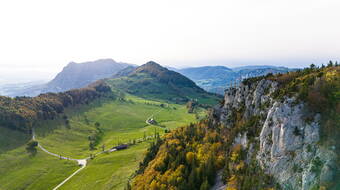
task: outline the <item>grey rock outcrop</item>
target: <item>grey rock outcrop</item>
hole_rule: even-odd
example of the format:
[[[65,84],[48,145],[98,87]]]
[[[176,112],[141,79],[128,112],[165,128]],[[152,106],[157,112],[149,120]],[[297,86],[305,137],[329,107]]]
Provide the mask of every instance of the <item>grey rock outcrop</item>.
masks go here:
[[[258,127],[260,132],[256,138],[255,143],[247,140],[246,130],[238,134],[234,140],[234,144],[241,144],[244,148],[257,146],[259,151],[247,154],[250,159],[251,154],[256,154],[255,158],[263,170],[268,174],[274,177],[283,189],[308,190],[321,185],[326,184],[333,180],[337,171],[336,164],[337,155],[331,149],[323,147],[319,144],[320,136],[320,115],[310,113],[306,105],[302,102],[297,101],[295,97],[286,97],[282,100],[276,100],[270,95],[278,89],[278,83],[264,79],[247,85],[241,84],[239,87],[226,90],[224,100],[224,104],[220,107],[214,109],[216,120],[226,127],[231,128],[234,123],[233,114],[237,109],[242,115],[242,119],[246,121],[252,117],[257,116],[261,119],[260,124],[252,127]]]

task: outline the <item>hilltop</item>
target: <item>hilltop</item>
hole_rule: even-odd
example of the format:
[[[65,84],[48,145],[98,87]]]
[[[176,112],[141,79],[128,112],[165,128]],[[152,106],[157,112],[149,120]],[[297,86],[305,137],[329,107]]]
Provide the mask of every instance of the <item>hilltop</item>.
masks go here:
[[[186,77],[176,72],[167,69],[154,62],[151,61],[129,72],[125,73],[125,76],[118,78],[110,79],[106,82],[115,89],[120,89],[132,94],[144,97],[145,98],[154,98],[184,103],[192,99],[196,99],[204,104],[209,103],[207,104],[217,103],[218,96],[206,92],[192,81]]]

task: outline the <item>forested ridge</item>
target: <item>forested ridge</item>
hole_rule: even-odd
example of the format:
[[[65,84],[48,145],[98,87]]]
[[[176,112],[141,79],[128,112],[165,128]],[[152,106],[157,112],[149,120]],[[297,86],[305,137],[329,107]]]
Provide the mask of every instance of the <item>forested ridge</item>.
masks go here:
[[[264,188],[273,188],[277,186],[271,179],[271,177],[263,173],[260,167],[254,162],[248,163],[244,160],[246,154],[240,146],[232,146],[233,140],[236,134],[234,129],[227,129],[219,125],[215,125],[213,120],[209,119],[204,119],[198,123],[179,128],[165,135],[163,140],[160,139],[149,148],[145,158],[136,172],[136,176],[131,184],[127,184],[127,189],[146,190],[165,190],[169,189],[178,190],[196,189],[203,190],[208,190],[214,185],[216,176],[219,171],[223,172],[224,182],[230,185],[230,190],[234,190],[231,185],[237,185],[243,189],[248,189],[253,186],[255,189]]]
[[[68,107],[80,104],[86,104],[95,99],[104,96],[112,96],[111,90],[109,86],[103,81],[99,81],[92,84],[85,88],[75,89],[60,93],[50,93],[42,94],[38,96],[34,97],[19,97],[13,98],[1,96],[0,99],[0,126],[23,131],[29,132],[33,124],[38,120],[43,120],[54,119],[58,114],[63,113],[64,109]]]
[[[222,142],[224,138],[221,134],[217,132],[217,128],[211,128],[209,120],[203,120],[201,122],[177,129],[165,135],[161,145],[157,143],[149,148],[149,152],[140,166],[141,170],[137,171],[137,175],[132,185],[133,189],[184,189],[208,189],[214,182],[215,175],[217,170],[223,168],[224,158],[224,150]]]

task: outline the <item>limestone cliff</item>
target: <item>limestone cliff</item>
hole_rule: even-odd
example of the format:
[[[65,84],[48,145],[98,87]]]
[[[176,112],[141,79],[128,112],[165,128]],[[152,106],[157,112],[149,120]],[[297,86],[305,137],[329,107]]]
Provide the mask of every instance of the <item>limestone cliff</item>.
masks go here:
[[[273,177],[279,185],[281,189],[305,190],[331,187],[335,180],[339,180],[337,176],[337,161],[338,157],[335,145],[330,146],[326,146],[320,143],[320,127],[321,129],[320,115],[311,111],[305,102],[298,100],[296,96],[285,96],[280,99],[273,98],[273,94],[280,88],[278,81],[264,79],[246,84],[242,83],[239,87],[227,89],[225,93],[224,100],[221,106],[215,108],[213,113],[215,122],[229,129],[237,128],[237,125],[244,126],[245,121],[249,121],[253,118],[258,118],[256,124],[245,127],[240,127],[234,136],[233,145],[241,144],[243,148],[247,153],[246,163],[256,159],[263,172]]]

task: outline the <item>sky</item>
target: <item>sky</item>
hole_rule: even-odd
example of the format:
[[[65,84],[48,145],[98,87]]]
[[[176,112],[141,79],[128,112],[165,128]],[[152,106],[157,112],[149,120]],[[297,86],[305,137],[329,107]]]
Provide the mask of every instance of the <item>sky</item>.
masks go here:
[[[331,60],[340,60],[340,0],[193,0],[98,0],[94,1],[82,0],[60,0],[56,1],[46,0],[11,0],[9,1],[0,1],[0,81],[12,80],[13,81],[50,79],[60,71],[69,61],[82,62],[105,58],[111,58],[117,61],[131,63],[139,65],[151,60],[167,66],[180,67],[211,65],[224,65],[230,67],[249,65],[274,65],[292,67],[303,67],[313,63],[317,64]]]

